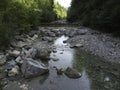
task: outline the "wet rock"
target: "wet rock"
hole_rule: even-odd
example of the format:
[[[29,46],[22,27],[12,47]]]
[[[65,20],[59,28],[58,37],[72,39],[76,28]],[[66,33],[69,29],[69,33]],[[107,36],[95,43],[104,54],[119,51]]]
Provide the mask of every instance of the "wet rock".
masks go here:
[[[64,71],[66,72],[64,72],[67,77],[71,78],[76,79],[81,77],[81,74],[76,70],[69,67]]]
[[[21,69],[22,73],[25,78],[29,78],[37,76],[42,75],[49,72],[48,68],[42,63],[34,60],[30,58],[29,58],[25,60],[24,61],[21,67]]]
[[[57,75],[62,75],[64,71],[62,68],[60,69],[56,69],[57,71]]]
[[[64,71],[63,68],[58,69],[56,66],[53,66],[53,68],[55,68],[57,72],[57,75],[62,75]]]
[[[63,42],[63,43],[67,43],[67,40],[66,40],[64,41]]]
[[[79,48],[84,46],[81,44],[74,44],[76,45],[71,45],[70,48]]]
[[[53,53],[57,53],[57,50],[53,49]]]
[[[58,61],[60,59],[56,57],[52,57],[54,58],[50,58],[54,61]]]
[[[38,48],[37,51],[36,58],[38,58],[42,60],[49,60],[50,59],[50,55],[51,51],[50,49],[46,47],[47,48]]]
[[[2,55],[0,55],[0,65],[4,65],[6,62],[6,56]]]
[[[17,66],[13,67],[9,72],[8,70],[8,76],[10,77],[15,76],[19,74],[19,66],[15,65]]]
[[[63,54],[63,52],[60,52],[60,54]]]

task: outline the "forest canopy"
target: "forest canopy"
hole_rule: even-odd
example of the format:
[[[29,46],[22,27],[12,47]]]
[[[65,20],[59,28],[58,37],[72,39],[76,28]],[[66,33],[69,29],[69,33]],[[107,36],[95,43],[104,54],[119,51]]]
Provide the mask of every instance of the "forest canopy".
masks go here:
[[[92,27],[102,30],[109,32],[111,32],[115,31],[116,33],[119,32],[120,34],[120,30],[117,29],[120,29],[120,0],[72,0],[71,6],[68,11],[68,12],[67,20],[70,22],[79,22],[83,25]]]
[[[63,19],[66,18],[67,12],[66,14],[66,9],[58,4],[56,1],[52,0],[0,0],[0,45],[4,43],[4,44],[8,45],[9,42],[14,35],[13,35],[16,31],[21,30],[25,31],[23,32],[28,32],[31,28],[35,28],[41,24],[39,23],[46,23],[54,21],[59,19]],[[6,42],[7,40],[7,44]]]

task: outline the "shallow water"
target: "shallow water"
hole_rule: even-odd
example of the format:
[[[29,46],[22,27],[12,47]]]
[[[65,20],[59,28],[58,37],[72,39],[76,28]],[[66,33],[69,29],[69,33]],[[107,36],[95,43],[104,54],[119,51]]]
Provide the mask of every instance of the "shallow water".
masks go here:
[[[29,90],[120,90],[120,65],[107,62],[103,61],[105,60],[101,58],[93,55],[81,49],[73,49],[69,48],[69,44],[64,44],[63,41],[68,39],[68,37],[62,36],[56,40],[53,46],[56,48],[57,52],[58,53],[51,53],[51,57],[56,57],[60,60],[56,61],[50,60],[48,63],[50,70],[49,74],[47,75],[46,75],[32,79],[28,81],[25,80],[23,83],[28,84]],[[82,75],[82,77],[78,79],[71,79],[64,75],[57,75],[56,69],[52,67],[56,66],[59,70],[61,68],[66,69],[64,68],[70,67],[74,68],[79,71]],[[4,90],[22,90],[17,87],[19,86],[12,83],[11,84],[7,89]]]

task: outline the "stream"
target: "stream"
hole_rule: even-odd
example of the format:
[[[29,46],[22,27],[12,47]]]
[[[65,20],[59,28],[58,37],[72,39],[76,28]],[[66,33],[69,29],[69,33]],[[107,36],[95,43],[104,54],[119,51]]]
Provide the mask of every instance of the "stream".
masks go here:
[[[120,90],[120,69],[119,71],[120,65],[114,64],[115,63],[106,62],[104,59],[97,56],[93,55],[89,52],[87,52],[82,49],[75,49],[69,48],[69,44],[68,43],[64,43],[62,42],[68,39],[68,37],[62,36],[61,37],[60,37],[54,42],[53,47],[55,47],[56,51],[56,53],[51,52],[51,58],[53,58],[55,57],[59,59],[56,61],[50,60],[47,64],[50,70],[49,74],[39,77],[28,80],[25,80],[24,83],[28,85],[29,89],[30,90]],[[78,79],[72,79],[63,74],[61,75],[57,75],[57,72],[55,68],[52,67],[56,67],[59,69],[61,68],[66,69],[67,67],[71,67],[75,69],[81,73],[83,75]],[[22,90],[20,89],[19,89],[19,85],[14,82],[11,81],[11,84],[6,88],[3,90]]]

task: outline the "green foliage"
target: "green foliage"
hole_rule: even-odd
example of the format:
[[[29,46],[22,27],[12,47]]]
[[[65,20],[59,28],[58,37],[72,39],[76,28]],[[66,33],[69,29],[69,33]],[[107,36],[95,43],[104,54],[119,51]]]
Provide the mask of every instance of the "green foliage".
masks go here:
[[[94,27],[96,28],[110,32],[117,31],[119,28],[120,30],[120,22],[119,24],[120,18],[120,0],[72,0],[72,2],[71,6],[68,11],[68,15],[67,20],[70,22],[78,22],[78,21],[82,22],[83,25]]]
[[[65,19],[67,16],[67,11],[64,7],[60,6],[58,2],[54,2],[54,10],[57,15],[57,18],[60,19]]]
[[[9,43],[11,39],[14,35],[15,32],[19,32],[19,30],[22,30],[24,34],[24,32],[28,32],[31,28],[35,28],[41,24],[39,23],[44,23],[51,22],[58,19],[62,19],[66,17],[66,10],[57,3],[56,6],[55,4],[56,2],[53,0],[0,0],[0,45],[9,45]]]

